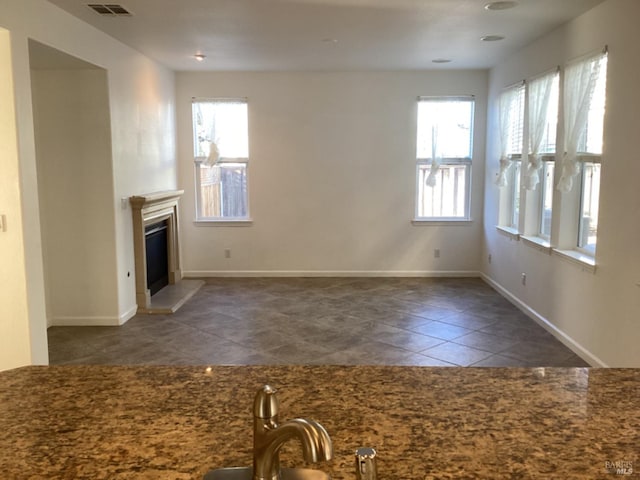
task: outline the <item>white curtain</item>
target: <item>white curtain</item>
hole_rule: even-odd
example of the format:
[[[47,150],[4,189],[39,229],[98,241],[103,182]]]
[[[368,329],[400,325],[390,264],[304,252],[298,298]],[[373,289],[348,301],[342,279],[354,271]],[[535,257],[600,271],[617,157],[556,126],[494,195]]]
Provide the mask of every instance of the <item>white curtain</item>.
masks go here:
[[[562,176],[556,188],[565,193],[571,191],[573,184],[573,179],[581,172],[577,156],[580,141],[585,132],[592,99],[597,80],[600,74],[601,61],[606,54],[600,53],[591,57],[573,63],[567,66],[565,71],[564,92],[564,130],[565,134],[564,151],[562,162]]]
[[[209,123],[208,128],[209,149],[209,153],[207,157],[203,163],[208,166],[212,167],[216,165],[219,159],[219,149],[218,147],[219,137],[216,133],[217,119],[217,109],[213,108],[210,112],[209,118],[208,119]]]
[[[509,156],[512,136],[511,131],[513,123],[517,121],[514,114],[514,108],[519,99],[523,85],[520,86],[512,87],[502,92],[499,99],[499,124],[500,146],[500,160],[499,158],[500,167],[496,183],[499,187],[503,187],[507,185],[507,178],[506,173],[511,163]]]
[[[248,158],[247,117],[245,101],[223,100],[213,100],[211,101],[197,101],[193,103],[194,117],[194,122],[197,132],[196,159],[206,166],[216,166],[220,157],[231,158]]]
[[[528,84],[528,96],[529,144],[530,153],[524,180],[525,189],[534,190],[539,182],[539,172],[542,166],[542,160],[540,151],[546,130],[549,105],[553,85],[557,73],[555,72],[533,80]]]
[[[438,126],[434,124],[431,127],[432,140],[431,143],[431,162],[429,174],[425,180],[425,184],[430,187],[435,187],[436,183],[437,174],[442,161],[442,157],[441,153],[438,149]]]
[[[445,159],[465,159],[471,157],[471,134],[473,122],[473,97],[459,97],[421,98],[418,105],[417,155],[419,159],[430,159],[429,173],[425,179],[425,186],[435,187],[441,166]]]

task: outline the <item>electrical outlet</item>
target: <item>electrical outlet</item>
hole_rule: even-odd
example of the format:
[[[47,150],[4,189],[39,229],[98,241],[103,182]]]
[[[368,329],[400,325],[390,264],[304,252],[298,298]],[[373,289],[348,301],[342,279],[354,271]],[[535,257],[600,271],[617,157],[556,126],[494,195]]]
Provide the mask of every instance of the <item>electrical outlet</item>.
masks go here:
[[[521,276],[521,281],[522,285],[526,285],[526,273],[522,273]]]
[[[225,258],[231,258],[231,249],[228,248],[224,250],[224,254]]]
[[[440,258],[440,249],[434,249],[434,258]]]
[[[121,197],[121,208],[122,210],[126,210],[129,204],[129,198],[127,197]]]

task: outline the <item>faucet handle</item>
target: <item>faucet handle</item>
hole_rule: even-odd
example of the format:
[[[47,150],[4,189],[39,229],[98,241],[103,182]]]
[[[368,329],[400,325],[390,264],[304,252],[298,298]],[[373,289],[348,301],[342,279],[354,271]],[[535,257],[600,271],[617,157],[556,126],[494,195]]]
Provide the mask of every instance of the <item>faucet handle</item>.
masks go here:
[[[267,419],[271,419],[277,417],[279,410],[279,403],[276,394],[276,389],[268,385],[264,385],[256,394],[254,399],[253,412],[254,418]]]
[[[355,451],[356,474],[356,480],[377,480],[376,450],[374,448],[366,447],[360,447]]]

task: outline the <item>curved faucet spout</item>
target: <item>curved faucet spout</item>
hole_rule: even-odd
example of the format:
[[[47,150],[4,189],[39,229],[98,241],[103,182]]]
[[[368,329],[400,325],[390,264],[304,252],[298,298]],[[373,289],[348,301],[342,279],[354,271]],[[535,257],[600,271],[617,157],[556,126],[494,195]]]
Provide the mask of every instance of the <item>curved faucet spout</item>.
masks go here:
[[[273,457],[288,440],[296,438],[301,442],[303,457],[306,462],[314,463],[331,460],[333,455],[332,442],[326,430],[318,423],[313,420],[301,419],[293,419],[266,433],[263,438],[262,453],[268,458]]]
[[[278,406],[275,391],[266,385],[257,395],[254,405],[254,443],[253,476],[254,480],[279,480],[280,474],[279,450],[289,439],[298,438],[302,445],[302,451],[305,461],[313,463],[331,460],[333,456],[333,449],[331,440],[326,430],[318,423],[313,420],[301,419],[293,419],[278,426],[277,419]]]

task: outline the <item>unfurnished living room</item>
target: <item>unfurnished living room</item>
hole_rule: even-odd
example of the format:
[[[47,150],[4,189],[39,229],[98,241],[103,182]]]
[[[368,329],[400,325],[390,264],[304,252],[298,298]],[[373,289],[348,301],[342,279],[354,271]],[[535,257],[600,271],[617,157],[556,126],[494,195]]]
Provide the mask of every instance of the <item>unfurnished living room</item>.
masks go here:
[[[636,478],[640,467],[640,164],[637,146],[640,105],[640,0],[124,0],[104,3],[86,0],[0,0],[0,441],[1,479],[216,480],[515,480]]]
[[[26,365],[381,365],[448,367],[640,367],[640,188],[640,164],[635,158],[640,95],[637,88],[640,3],[634,0],[521,0],[509,3],[480,0],[288,0],[190,1],[126,0],[117,5],[70,0],[3,0],[0,4],[2,173],[0,180],[0,290],[3,300],[0,327],[0,371]]]

